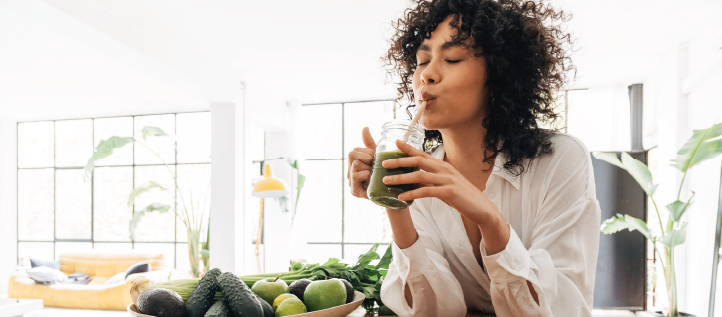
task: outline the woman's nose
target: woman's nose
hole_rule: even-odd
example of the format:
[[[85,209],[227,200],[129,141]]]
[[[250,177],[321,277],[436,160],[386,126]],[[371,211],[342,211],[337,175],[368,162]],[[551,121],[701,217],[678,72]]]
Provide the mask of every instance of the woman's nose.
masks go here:
[[[426,85],[431,84],[438,83],[439,81],[439,76],[437,71],[435,68],[435,63],[431,62],[422,72],[421,75],[421,79],[422,83]]]

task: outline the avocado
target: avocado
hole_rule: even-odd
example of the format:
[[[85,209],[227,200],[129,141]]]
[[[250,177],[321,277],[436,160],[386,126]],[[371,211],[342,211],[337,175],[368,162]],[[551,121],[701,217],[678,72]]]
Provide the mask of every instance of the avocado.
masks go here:
[[[293,282],[289,285],[289,292],[294,295],[302,301],[304,300],[303,297],[306,288],[312,281],[308,279],[300,279]]]
[[[234,317],[264,317],[263,309],[260,302],[246,284],[234,274],[229,272],[224,272],[217,278],[217,282],[223,295],[225,301]]]
[[[147,289],[139,295],[137,301],[137,306],[142,314],[160,317],[186,317],[187,315],[186,308],[180,295],[175,292],[174,291],[162,288]]]
[[[267,302],[259,296],[257,294],[253,293],[256,298],[258,299],[261,304],[263,311],[264,317],[275,317],[275,315],[273,307]]]
[[[230,317],[231,315],[229,310],[223,299],[218,299],[220,300],[216,300],[203,316],[204,317]]]
[[[353,286],[350,283],[350,282],[344,279],[338,279],[342,281],[346,289],[347,296],[346,301],[346,303],[349,303],[353,301],[355,295]]]
[[[220,269],[214,268],[205,274],[200,280],[195,288],[191,292],[187,301],[186,308],[188,317],[203,317],[204,315],[214,303],[213,299],[217,289],[218,288],[216,278],[222,273]]]

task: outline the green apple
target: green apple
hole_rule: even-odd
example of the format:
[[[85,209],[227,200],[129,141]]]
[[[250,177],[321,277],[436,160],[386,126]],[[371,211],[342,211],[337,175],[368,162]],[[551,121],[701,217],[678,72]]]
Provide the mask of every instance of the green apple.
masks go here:
[[[337,279],[332,279],[328,280],[322,280],[314,281],[308,285],[303,295],[306,306],[310,312],[326,309],[345,304],[347,296],[345,284]]]
[[[271,277],[255,282],[251,288],[254,293],[269,303],[273,303],[276,297],[284,293],[289,293],[289,289],[287,283],[280,279]]]

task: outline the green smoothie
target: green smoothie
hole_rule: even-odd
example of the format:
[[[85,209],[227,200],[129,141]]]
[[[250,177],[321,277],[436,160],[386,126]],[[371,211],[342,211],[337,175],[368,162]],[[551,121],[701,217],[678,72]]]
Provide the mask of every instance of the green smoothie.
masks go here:
[[[410,173],[420,169],[417,167],[404,167],[393,169],[387,169],[383,167],[382,162],[388,159],[395,159],[409,157],[408,155],[399,150],[387,151],[377,153],[368,189],[367,190],[370,200],[381,206],[392,209],[403,209],[409,207],[413,202],[413,200],[406,201],[402,201],[397,198],[399,194],[416,188],[416,184],[387,185],[383,183],[383,178],[386,176]]]

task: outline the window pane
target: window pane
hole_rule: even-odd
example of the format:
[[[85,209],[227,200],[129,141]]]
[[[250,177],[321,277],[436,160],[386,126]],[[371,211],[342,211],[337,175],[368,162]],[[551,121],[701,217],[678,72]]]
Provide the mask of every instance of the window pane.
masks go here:
[[[55,153],[55,166],[85,166],[88,160],[93,155],[93,130],[92,126],[93,122],[90,118],[85,120],[77,120],[55,121],[55,140],[56,144]]]
[[[91,181],[85,181],[83,177],[83,169],[69,169],[67,170],[56,170],[56,238],[61,239],[91,239]]]
[[[211,116],[209,112],[198,113],[177,114],[177,138],[178,162],[184,163],[199,162],[210,162],[211,150],[211,125],[210,127]]]
[[[335,244],[334,245],[328,244],[307,244],[306,247],[306,252],[307,256],[305,259],[307,264],[317,263],[322,264],[326,262],[330,258],[336,258],[341,259],[341,244]]]
[[[130,243],[99,243],[95,242],[94,245],[93,249],[96,250],[120,251],[128,251],[132,250],[132,244]]]
[[[185,225],[182,220],[180,216],[176,216],[176,229],[177,227],[176,234],[176,242],[187,242],[188,240],[188,236]]]
[[[338,159],[343,157],[342,148],[342,135],[341,104],[334,104],[332,105],[326,105],[304,106],[299,110],[298,118],[296,122],[296,134],[297,152],[300,158],[307,159]]]
[[[211,178],[210,164],[193,164],[189,165],[177,165],[178,177],[178,197],[177,201],[180,218],[184,218],[186,209],[191,219],[195,219],[195,223],[191,220],[191,224],[195,230],[202,229],[204,232],[207,227],[211,201],[210,176]],[[182,241],[187,241],[186,226],[181,222],[178,228],[178,236],[183,237]],[[204,220],[202,224],[198,223],[200,219]]]
[[[172,173],[174,167],[170,166],[171,172],[164,166],[137,166],[135,170],[135,184],[136,188],[144,185],[153,180],[168,190],[164,191],[154,188],[137,198],[135,202],[135,208],[136,212],[141,210],[153,203],[160,203],[172,206],[170,211],[164,213],[160,213],[156,211],[150,213],[146,213],[140,220],[136,229],[136,241],[174,241],[174,214],[173,209],[175,188]]]
[[[52,242],[20,242],[18,245],[18,257],[20,262],[19,265],[23,266],[30,267],[31,264],[29,259],[31,258],[51,261],[55,257],[53,256],[54,246]]]
[[[96,167],[94,171],[94,197],[93,201],[94,205],[94,239],[97,241],[130,241],[129,234],[129,223],[132,213],[131,208],[127,206],[127,201],[132,190],[133,186],[133,167]]]
[[[190,272],[190,261],[188,249],[188,244],[184,243],[178,243],[176,249],[176,269],[186,272]],[[199,270],[202,270],[202,265],[203,264],[199,265]]]
[[[141,142],[143,142],[163,159],[167,163],[175,163],[175,147],[173,139],[168,137],[154,136],[150,136],[144,140],[142,131],[143,127],[147,126],[160,128],[167,134],[171,136],[175,135],[175,115],[168,115],[140,116],[135,117],[134,133],[134,137]],[[163,162],[156,155],[143,145],[136,144],[135,149],[135,164],[160,164]]]
[[[54,166],[54,123],[50,121],[42,122],[20,123],[18,125],[18,167],[50,167]]]
[[[164,258],[164,266],[167,268],[174,268],[175,250],[175,243],[140,243],[136,242],[134,246],[134,250],[140,250],[144,252],[158,253],[163,254]]]
[[[369,251],[374,244],[365,244],[361,245],[353,244],[345,244],[344,247],[345,249],[344,260],[347,260],[344,263],[351,265],[355,264],[359,257]],[[389,245],[379,245],[376,251],[379,255],[379,260],[383,256],[385,252]]]
[[[344,121],[344,153],[346,158],[348,153],[356,147],[364,147],[361,132],[364,127],[369,127],[372,136],[377,143],[380,138],[383,125],[387,122],[393,119],[393,111],[394,101],[384,101],[382,102],[350,103],[345,104]],[[397,118],[402,119],[407,119],[404,109],[397,109]]]
[[[94,122],[94,142],[95,140],[94,149],[99,144],[101,140],[106,140],[113,136],[124,137],[133,137],[133,117],[120,117],[118,118],[111,118],[95,119]],[[133,144],[131,143],[119,149],[116,149],[111,156],[96,161],[96,166],[109,165],[129,165],[133,163]]]
[[[391,242],[392,238],[392,233],[389,220],[386,214],[386,209],[373,203],[369,200],[355,197],[351,193],[351,189],[348,182],[344,182],[345,192],[345,215],[344,219],[345,225],[345,242],[369,242],[373,243],[380,242]],[[344,161],[346,168],[348,163]]]
[[[58,259],[61,255],[70,253],[83,252],[92,250],[92,243],[88,242],[56,242],[55,245],[55,258]]]
[[[341,242],[341,220],[342,160],[329,160],[325,161],[304,161],[301,166],[301,173],[307,177],[299,202],[292,230],[297,231],[298,236],[306,241],[315,242]]]
[[[54,193],[53,185],[54,169],[48,169],[18,170],[18,235],[20,240],[41,240],[52,241],[54,238]]]

